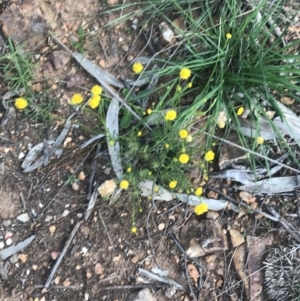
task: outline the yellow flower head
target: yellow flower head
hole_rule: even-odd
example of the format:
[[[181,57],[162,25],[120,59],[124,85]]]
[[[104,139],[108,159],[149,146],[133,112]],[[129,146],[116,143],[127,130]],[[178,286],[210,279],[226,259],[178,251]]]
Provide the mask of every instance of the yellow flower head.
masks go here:
[[[211,150],[209,150],[205,155],[205,160],[209,162],[213,161],[215,156],[215,153]]]
[[[228,40],[232,38],[232,34],[230,33],[226,33],[226,39],[228,39]]]
[[[170,110],[166,113],[165,118],[166,121],[171,121],[175,120],[177,116],[177,112],[174,110]]]
[[[77,105],[81,103],[82,103],[83,99],[82,95],[79,93],[75,93],[72,97],[70,103],[72,105]]]
[[[177,185],[178,182],[175,180],[173,181],[172,181],[169,183],[169,187],[172,189],[174,189]]]
[[[147,113],[149,116],[152,112],[152,109],[148,108],[150,109],[147,109]]]
[[[133,64],[132,69],[134,73],[139,74],[143,71],[144,67],[143,66],[140,62],[137,62]]]
[[[203,192],[203,188],[202,187],[198,187],[195,192],[196,197],[197,196],[201,196]]]
[[[195,207],[194,211],[196,215],[202,215],[202,214],[207,212],[208,210],[208,205],[205,203],[201,203],[199,204]]]
[[[139,131],[137,134],[138,137],[142,136],[142,131]]]
[[[158,192],[159,191],[159,187],[156,186],[154,189],[154,192]]]
[[[191,72],[190,69],[186,68],[182,68],[184,69],[181,69],[180,74],[179,72],[180,79],[186,80],[191,76]]]
[[[100,95],[102,92],[102,87],[98,85],[94,85],[91,90],[92,94],[95,95]]]
[[[192,88],[192,84],[193,86],[192,82],[189,82],[187,85],[188,88]]]
[[[131,229],[132,234],[133,233],[136,233],[137,231],[137,229],[134,225]]]
[[[189,159],[189,155],[188,155],[184,153],[185,154],[181,154],[179,158],[179,161],[183,164],[184,164],[188,163]]]
[[[218,123],[218,127],[222,129],[225,127],[226,123],[223,121],[219,121]]]
[[[165,145],[166,150],[167,149],[171,146],[167,143]]]
[[[244,107],[239,107],[236,113],[239,117],[240,116],[244,113]]]
[[[129,173],[132,171],[131,167],[128,167],[127,170],[128,174]]]
[[[20,110],[25,109],[28,105],[28,103],[26,99],[24,98],[18,98],[16,99],[14,104],[17,109]]]
[[[122,180],[120,183],[120,188],[126,190],[127,190],[129,186],[129,182],[126,180]]]
[[[101,96],[97,94],[96,94],[92,96],[89,100],[87,105],[91,107],[93,109],[97,108],[99,106],[101,98]]]
[[[189,134],[187,130],[185,129],[183,129],[179,131],[179,134],[180,138],[184,139],[187,138],[188,134]]]
[[[261,136],[260,136],[256,138],[256,142],[259,146],[260,145],[264,143],[264,138]]]

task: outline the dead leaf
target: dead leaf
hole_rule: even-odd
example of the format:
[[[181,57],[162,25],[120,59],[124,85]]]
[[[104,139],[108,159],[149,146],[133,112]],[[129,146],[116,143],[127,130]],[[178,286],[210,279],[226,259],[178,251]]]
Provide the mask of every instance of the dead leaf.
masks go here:
[[[268,236],[261,237],[263,238],[247,236],[248,260],[248,270],[247,270],[250,280],[250,291],[251,301],[258,301],[262,300],[262,292],[263,288],[262,287],[264,275],[264,271],[260,268],[262,263],[264,254],[267,247],[273,244],[273,236],[270,235]]]
[[[56,226],[54,225],[53,225],[49,227],[49,231],[52,236],[56,230]]]
[[[71,281],[68,279],[64,281],[63,284],[64,287],[69,287],[71,285]]]
[[[25,254],[22,253],[18,255],[18,257],[22,263],[25,263],[27,260],[28,256],[29,255]]]
[[[117,186],[115,181],[113,180],[106,180],[102,185],[98,187],[98,191],[101,196],[105,198],[106,198],[112,195],[112,193],[116,190]]]
[[[103,274],[104,268],[103,270],[103,266],[99,263],[98,262],[95,266],[95,274],[99,275]]]
[[[139,261],[139,257],[137,255],[135,256],[131,259],[131,261],[134,265],[135,264]]]
[[[193,279],[196,284],[198,280],[200,276],[200,275],[196,267],[194,267],[196,266],[192,264],[188,264],[188,271],[189,277]]]
[[[288,105],[292,105],[295,101],[296,100],[289,98],[291,97],[282,97],[280,100],[283,104]]]
[[[242,201],[246,202],[248,204],[256,201],[256,197],[253,197],[250,193],[245,191],[241,191],[239,194],[239,198],[240,197]]]
[[[234,229],[230,229],[230,232],[229,230],[231,237],[231,239],[233,247],[237,247],[241,245],[241,244],[245,242],[245,239],[243,235],[238,231]]]
[[[83,171],[81,171],[78,176],[78,179],[81,181],[85,181],[86,177]]]

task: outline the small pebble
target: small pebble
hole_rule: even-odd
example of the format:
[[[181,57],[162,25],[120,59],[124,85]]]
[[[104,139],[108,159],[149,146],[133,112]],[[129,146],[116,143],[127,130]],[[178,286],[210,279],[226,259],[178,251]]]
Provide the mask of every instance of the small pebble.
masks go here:
[[[165,224],[163,223],[162,223],[158,225],[158,230],[161,231],[165,228]]]
[[[25,222],[29,221],[30,217],[29,217],[28,213],[24,213],[22,214],[18,216],[17,215],[17,220],[22,221],[20,222],[27,223]]]
[[[5,242],[7,246],[10,246],[12,243],[12,238],[8,238]]]
[[[10,259],[9,259],[12,264],[13,264],[17,263],[19,259],[18,258],[17,254],[15,254],[11,256]]]
[[[18,157],[20,159],[24,158],[25,156],[26,155],[22,152],[21,151]]]
[[[70,211],[68,210],[64,210],[63,214],[62,212],[62,217],[64,217],[68,215]]]
[[[5,245],[3,241],[1,241],[0,244],[0,249],[3,249]]]
[[[9,227],[11,225],[12,221],[10,220],[4,220],[6,221],[2,221],[4,222],[2,223],[4,227]]]

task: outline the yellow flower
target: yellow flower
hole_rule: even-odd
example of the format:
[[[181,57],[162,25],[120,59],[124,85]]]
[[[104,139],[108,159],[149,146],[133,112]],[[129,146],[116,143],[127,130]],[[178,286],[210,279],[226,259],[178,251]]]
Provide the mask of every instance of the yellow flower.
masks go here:
[[[120,183],[120,188],[126,190],[127,190],[129,186],[129,182],[126,180],[122,180]]]
[[[148,108],[150,109],[147,109],[147,113],[149,116],[152,112],[152,109]]]
[[[172,181],[169,183],[169,187],[172,189],[174,189],[177,185],[178,182],[175,180],[173,181]]]
[[[144,68],[142,64],[139,62],[137,62],[133,64],[132,68],[133,72],[137,74],[141,73]]]
[[[179,161],[183,164],[184,164],[188,163],[189,159],[189,155],[185,154],[181,154],[179,158]]]
[[[181,69],[181,70],[179,74],[180,78],[184,80],[188,79],[191,75],[191,73],[190,69],[186,68],[185,68]]]
[[[192,84],[193,86],[192,82],[189,82],[187,85],[188,88],[192,88]]]
[[[114,145],[114,141],[112,140],[110,140],[109,143],[112,147]]]
[[[232,38],[232,34],[231,33],[227,33],[226,35],[226,39],[228,39],[228,40]]]
[[[131,229],[132,234],[133,233],[136,233],[137,231],[137,229],[134,225]]]
[[[100,103],[101,97],[101,96],[96,94],[92,96],[89,100],[87,104],[89,106],[93,109],[94,109],[98,107]]]
[[[20,98],[22,97],[18,98],[15,100],[15,104],[14,104],[17,109],[20,110],[25,109],[28,105],[28,101],[24,98]]]
[[[76,105],[80,104],[83,100],[83,98],[81,94],[79,93],[75,93],[72,97],[70,103],[72,105]]]
[[[177,115],[177,112],[174,110],[169,110],[166,114],[165,116],[165,120],[168,121],[174,121],[172,120],[176,119]]]
[[[142,131],[139,131],[137,134],[138,137],[142,136]]]
[[[222,129],[225,127],[226,123],[223,121],[219,121],[218,123],[218,127]]]
[[[193,141],[193,139],[192,135],[188,135],[186,138],[186,141],[189,143]]]
[[[156,186],[154,189],[154,192],[158,192],[159,191],[159,187]]]
[[[167,149],[171,146],[167,143],[165,145],[166,150]]]
[[[256,138],[256,143],[260,145],[264,143],[264,138],[260,136]]]
[[[208,205],[204,203],[202,203],[198,204],[195,208],[194,211],[196,215],[202,215],[204,213],[208,211]]]
[[[211,150],[209,150],[205,155],[205,160],[209,162],[213,161],[215,156],[214,152]]]
[[[202,187],[198,187],[196,191],[195,192],[196,197],[197,196],[201,196],[203,192],[203,188]]]
[[[92,94],[95,95],[100,95],[102,92],[102,87],[98,85],[94,85],[91,90]]]
[[[177,85],[176,89],[177,91],[181,91],[182,89],[180,85]]]
[[[187,130],[185,129],[183,129],[179,131],[179,134],[180,138],[185,139],[183,138],[187,138],[188,134],[189,134]]]
[[[236,113],[239,117],[240,116],[244,113],[244,107],[239,107]]]
[[[206,181],[210,180],[209,179],[208,175],[206,174],[203,175],[203,180]]]
[[[128,167],[127,170],[128,174],[129,173],[132,171],[131,167]]]

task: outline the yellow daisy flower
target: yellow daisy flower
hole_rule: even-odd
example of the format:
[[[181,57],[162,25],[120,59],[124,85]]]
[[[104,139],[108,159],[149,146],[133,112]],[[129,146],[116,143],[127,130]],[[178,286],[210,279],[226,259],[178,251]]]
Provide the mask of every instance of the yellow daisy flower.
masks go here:
[[[150,109],[147,109],[147,113],[149,116],[152,112],[152,109],[148,108]]]
[[[142,136],[142,131],[139,131],[137,134],[138,137]]]
[[[215,153],[211,150],[209,150],[205,155],[205,160],[209,162],[213,161],[215,156]]]
[[[134,225],[131,229],[132,234],[133,233],[136,233],[137,231],[137,229]]]
[[[199,204],[195,207],[194,212],[197,215],[202,215],[202,214],[207,212],[208,210],[208,205],[204,203],[200,203],[202,204]]]
[[[171,121],[175,120],[177,116],[177,112],[174,110],[170,110],[166,113],[165,118],[166,121]]]
[[[188,132],[186,129],[183,129],[179,131],[179,134],[180,138],[184,139],[187,138],[189,133]]]
[[[140,62],[137,62],[133,64],[132,69],[134,73],[139,74],[143,71],[144,67],[143,66]]]
[[[188,163],[189,159],[189,155],[185,154],[181,154],[179,158],[179,161],[183,164],[184,164]]]
[[[232,34],[231,33],[227,33],[226,35],[226,39],[228,39],[228,40],[232,38]]]
[[[128,167],[127,170],[128,174],[129,173],[132,171],[131,167]]]
[[[16,99],[14,104],[17,109],[20,110],[25,109],[28,105],[28,101],[24,98],[21,97]]]
[[[91,90],[92,94],[95,95],[100,95],[102,92],[102,87],[98,85],[94,85]]]
[[[180,79],[187,80],[191,75],[191,70],[187,68],[183,68],[183,70],[182,68],[179,74],[180,78]]]
[[[196,197],[197,196],[201,196],[203,192],[203,188],[202,187],[198,187],[195,192]]]
[[[70,101],[70,104],[73,105],[77,105],[81,103],[82,103],[83,99],[83,96],[79,93],[75,93],[72,97]]]
[[[260,145],[264,143],[264,138],[261,136],[260,136],[256,138],[256,142],[259,146]]]
[[[101,98],[101,96],[97,94],[96,94],[92,96],[89,100],[87,104],[89,106],[93,109],[97,108],[99,106]]]
[[[171,146],[167,143],[165,145],[166,150],[167,149]]]
[[[169,186],[172,190],[173,189],[177,186],[178,181],[174,180],[175,181],[171,181],[169,184]]]
[[[244,107],[239,107],[236,113],[239,117],[240,116],[244,113]]]
[[[120,183],[120,188],[126,190],[127,190],[129,186],[129,182],[126,180],[122,180]]]

